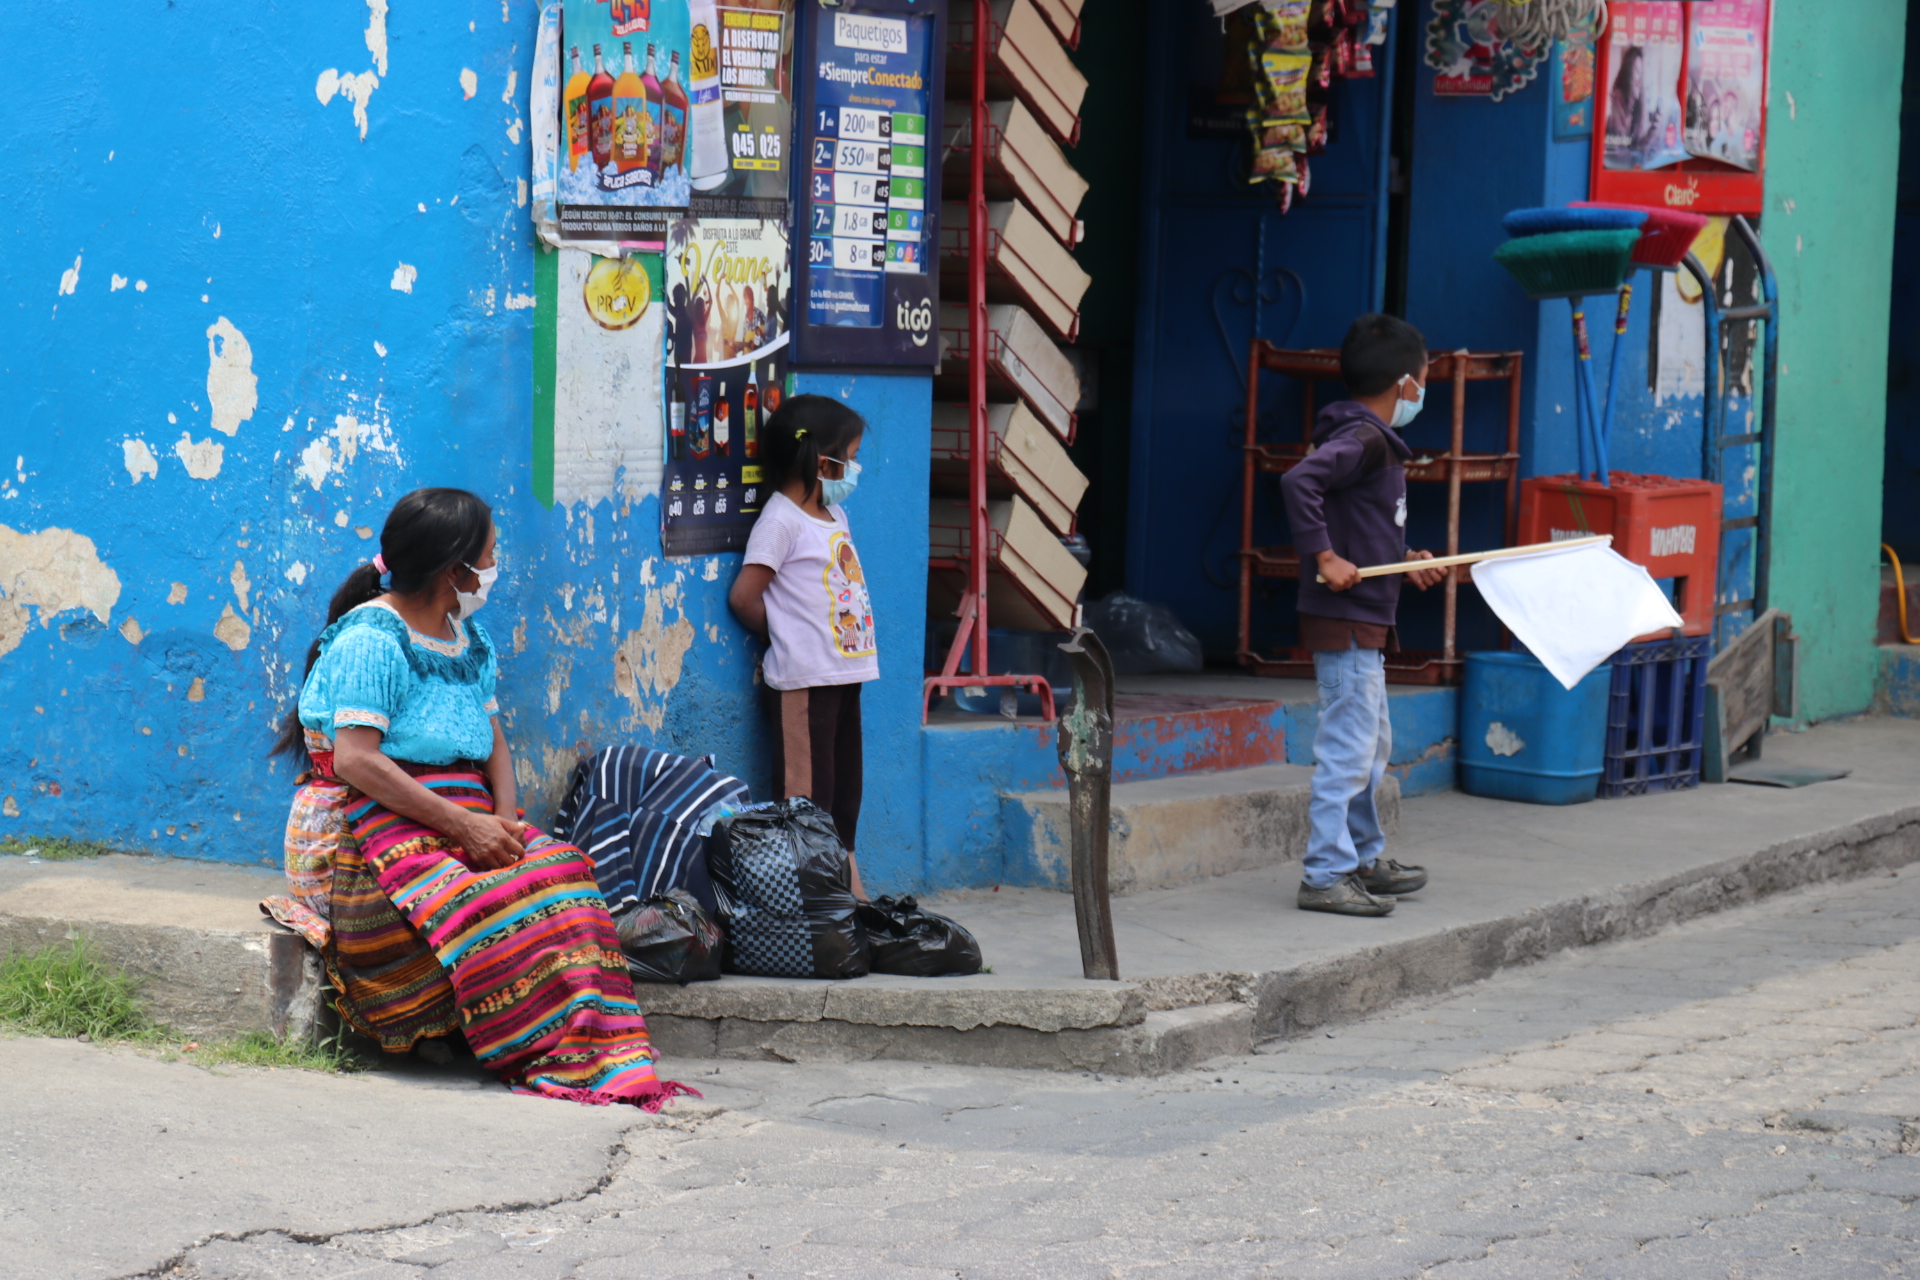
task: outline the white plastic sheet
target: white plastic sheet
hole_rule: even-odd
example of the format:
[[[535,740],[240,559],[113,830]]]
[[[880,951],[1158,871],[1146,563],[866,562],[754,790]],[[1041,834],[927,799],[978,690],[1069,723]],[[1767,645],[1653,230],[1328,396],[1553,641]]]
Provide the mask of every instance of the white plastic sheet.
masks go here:
[[[1568,689],[1636,636],[1682,625],[1682,620],[1644,567],[1632,563],[1606,545],[1590,544],[1574,549],[1477,562],[1470,567],[1473,580],[1487,603],[1518,640]]]

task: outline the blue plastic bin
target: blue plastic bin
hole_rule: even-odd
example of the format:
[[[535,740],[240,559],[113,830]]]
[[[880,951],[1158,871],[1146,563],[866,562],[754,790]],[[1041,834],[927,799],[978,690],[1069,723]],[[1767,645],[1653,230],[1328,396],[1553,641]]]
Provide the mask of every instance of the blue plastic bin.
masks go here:
[[[1520,652],[1491,651],[1466,654],[1460,707],[1459,788],[1473,795],[1540,804],[1564,805],[1594,800],[1604,770],[1612,667],[1604,663],[1568,692],[1534,656]]]

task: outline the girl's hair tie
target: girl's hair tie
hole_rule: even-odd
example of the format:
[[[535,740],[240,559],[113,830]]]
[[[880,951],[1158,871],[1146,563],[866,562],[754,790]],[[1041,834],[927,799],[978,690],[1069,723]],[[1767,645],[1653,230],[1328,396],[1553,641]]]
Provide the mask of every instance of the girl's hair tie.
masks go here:
[[[797,440],[801,440],[807,438],[808,434],[807,429],[801,428],[795,432],[794,438]]]
[[[382,553],[376,553],[371,562],[376,571],[384,576],[389,572]]]

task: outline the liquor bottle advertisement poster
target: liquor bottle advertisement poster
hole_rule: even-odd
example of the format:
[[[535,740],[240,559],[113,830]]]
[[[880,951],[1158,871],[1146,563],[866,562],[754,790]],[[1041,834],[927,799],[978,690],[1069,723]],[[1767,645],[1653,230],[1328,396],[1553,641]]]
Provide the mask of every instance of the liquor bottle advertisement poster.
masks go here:
[[[790,337],[791,273],[789,244],[784,219],[685,218],[669,230],[665,274],[667,324],[666,441],[662,504],[663,547],[668,555],[710,554],[743,548],[766,495],[760,460],[760,426],[784,396]]]
[[[695,203],[752,200],[768,207],[738,206],[727,211],[773,215],[771,202],[789,199],[785,154],[791,129],[791,0],[564,0],[560,46],[560,148],[557,188],[558,221],[564,239],[624,242],[658,249],[668,226]]]
[[[804,228],[806,250],[798,255],[802,297],[794,315],[797,361],[806,364],[934,365],[939,347],[935,323],[937,277],[929,268],[938,242],[939,176],[937,140],[944,60],[944,9],[917,0],[865,0],[836,10],[804,6],[800,147],[796,228]]]
[[[651,243],[656,249],[675,212],[687,208],[693,178],[724,169],[724,145],[715,145],[719,135],[717,76],[698,77],[690,56],[690,22],[695,16],[686,0],[564,0],[561,36],[561,120],[557,196],[561,234],[565,239]],[[694,101],[709,87],[716,93],[711,107],[693,108]],[[704,6],[711,25],[711,0]]]

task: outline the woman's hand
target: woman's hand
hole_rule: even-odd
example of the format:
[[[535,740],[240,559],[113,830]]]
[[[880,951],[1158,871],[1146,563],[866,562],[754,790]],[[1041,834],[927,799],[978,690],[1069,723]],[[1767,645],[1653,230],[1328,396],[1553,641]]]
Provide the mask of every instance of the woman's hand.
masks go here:
[[[474,867],[482,871],[498,870],[516,864],[525,854],[526,824],[510,818],[487,814],[471,814],[460,832],[456,834]]]

